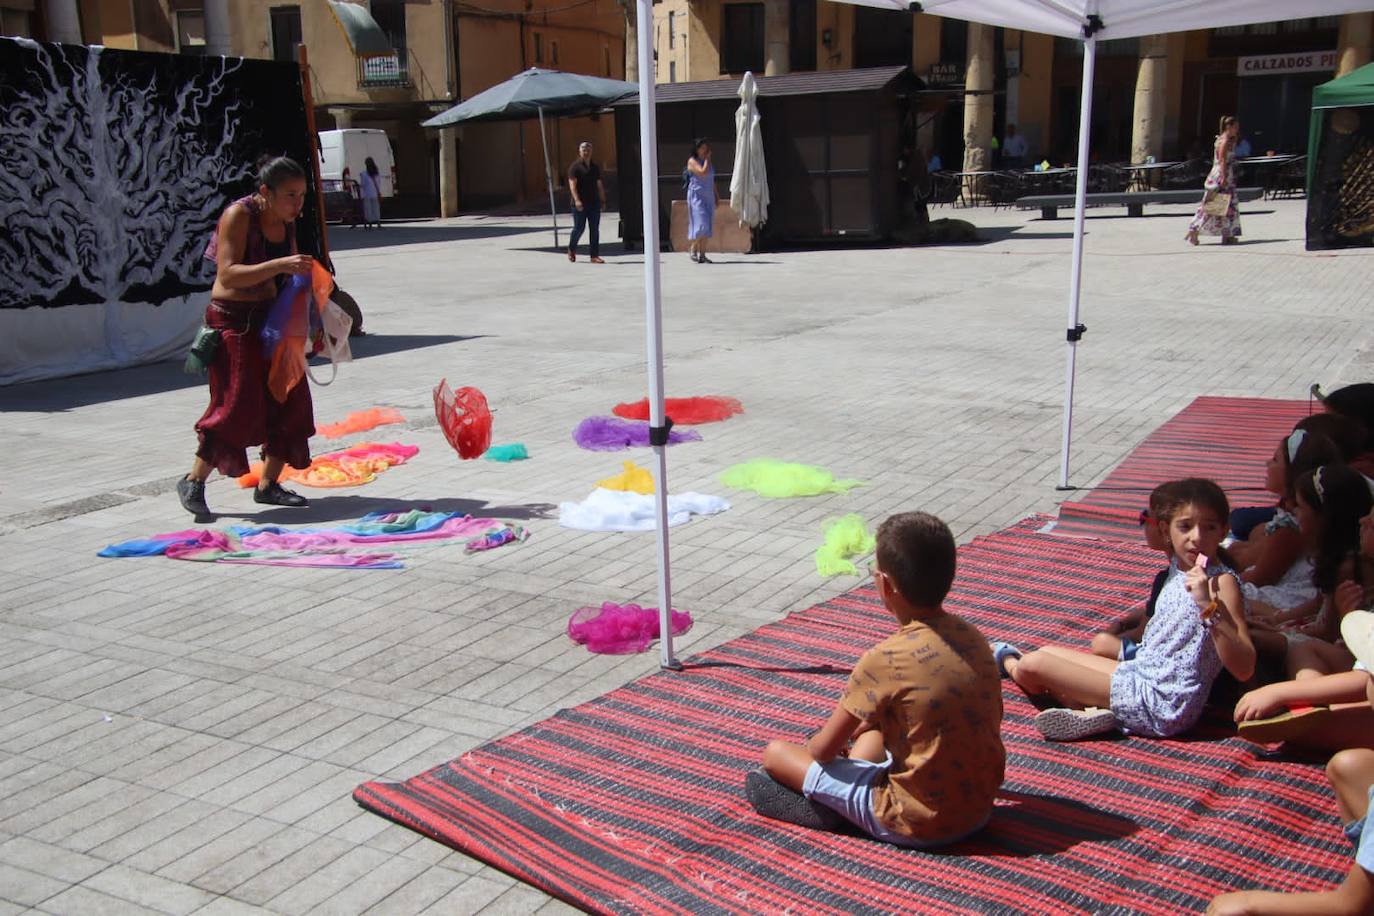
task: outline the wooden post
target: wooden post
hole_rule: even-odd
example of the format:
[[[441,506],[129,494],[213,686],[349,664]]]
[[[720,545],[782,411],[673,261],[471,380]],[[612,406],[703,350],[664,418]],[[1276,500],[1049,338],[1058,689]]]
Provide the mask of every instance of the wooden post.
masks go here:
[[[300,70],[303,102],[305,109],[306,123],[309,139],[309,172],[312,177],[316,203],[320,261],[333,273],[334,269],[330,258],[325,213],[325,209],[319,165],[318,137],[313,107],[313,102],[306,44],[302,43],[298,47],[298,61]]]

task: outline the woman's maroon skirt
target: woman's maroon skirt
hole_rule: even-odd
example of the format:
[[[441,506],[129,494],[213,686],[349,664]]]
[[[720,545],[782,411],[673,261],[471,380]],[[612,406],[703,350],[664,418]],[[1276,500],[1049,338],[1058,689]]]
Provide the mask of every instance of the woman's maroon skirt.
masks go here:
[[[262,444],[265,453],[300,470],[310,466],[309,438],[314,434],[313,409],[308,382],[304,378],[291,389],[284,404],[275,401],[267,386],[269,365],[262,348],[261,333],[271,301],[247,302],[212,300],[206,311],[205,324],[221,332],[222,342],[208,369],[210,405],[195,426],[200,440],[196,455],[226,476],[237,477],[249,471],[246,449]]]

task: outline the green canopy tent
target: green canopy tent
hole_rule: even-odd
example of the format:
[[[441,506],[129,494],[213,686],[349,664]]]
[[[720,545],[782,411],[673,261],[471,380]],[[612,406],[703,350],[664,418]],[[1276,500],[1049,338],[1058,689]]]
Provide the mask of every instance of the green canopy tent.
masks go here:
[[[1370,245],[1374,240],[1374,64],[1368,64],[1344,76],[1314,88],[1309,136],[1307,175],[1308,201],[1307,226],[1307,249]]]

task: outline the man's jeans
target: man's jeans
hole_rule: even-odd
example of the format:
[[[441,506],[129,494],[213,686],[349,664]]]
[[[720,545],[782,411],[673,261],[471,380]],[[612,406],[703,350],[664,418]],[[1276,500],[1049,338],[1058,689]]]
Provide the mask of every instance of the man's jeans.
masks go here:
[[[584,229],[589,229],[589,257],[599,257],[599,229],[600,207],[585,207],[579,211],[574,205],[573,214],[573,227],[569,242],[569,252],[575,251]]]

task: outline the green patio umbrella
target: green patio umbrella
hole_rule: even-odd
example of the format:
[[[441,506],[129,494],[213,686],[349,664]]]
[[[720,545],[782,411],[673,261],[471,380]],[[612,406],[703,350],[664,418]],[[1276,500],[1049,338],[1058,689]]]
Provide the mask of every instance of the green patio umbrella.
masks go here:
[[[473,122],[539,119],[551,213],[554,224],[555,248],[559,247],[556,208],[554,201],[554,186],[545,130],[545,118],[588,114],[604,109],[613,102],[637,92],[639,87],[634,83],[537,68],[531,68],[421,123],[423,127],[442,128]]]

